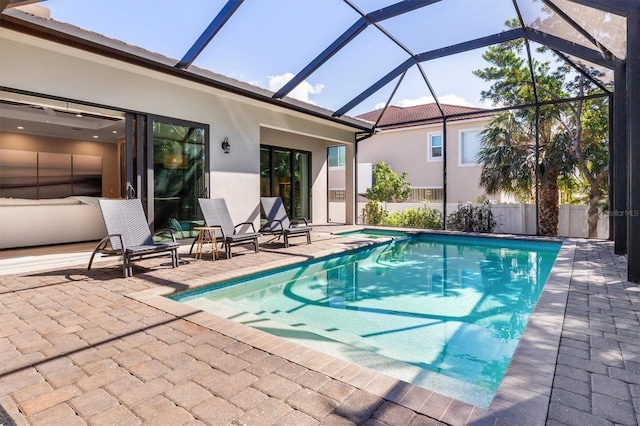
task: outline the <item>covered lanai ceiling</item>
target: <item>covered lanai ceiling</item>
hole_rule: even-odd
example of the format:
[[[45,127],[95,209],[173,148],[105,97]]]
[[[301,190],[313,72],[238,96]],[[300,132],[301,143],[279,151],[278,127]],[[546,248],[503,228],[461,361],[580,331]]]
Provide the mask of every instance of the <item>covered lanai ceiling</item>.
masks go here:
[[[541,54],[535,49],[545,44],[575,68],[575,73],[584,73],[595,79],[604,94],[613,90],[614,69],[626,60],[626,12],[635,0],[317,0],[214,0],[210,1],[186,0],[180,2],[133,0],[125,2],[58,0],[2,0],[3,19],[8,27],[19,21],[40,27],[49,34],[60,33],[135,55],[181,71],[202,76],[202,69],[230,78],[225,84],[256,87],[260,97],[286,102],[292,98],[303,101],[310,110],[324,109],[337,118],[360,115],[388,104],[405,105],[432,102],[491,108],[502,107],[481,101],[480,94],[489,84],[474,76],[471,71],[488,66],[481,56],[488,46],[520,38],[528,40],[531,60],[555,61],[549,53]],[[51,20],[34,19],[22,5],[34,5],[49,8]],[[163,56],[147,57],[143,50],[137,52],[130,47],[136,46]],[[515,27],[507,28],[506,21],[515,21]],[[113,43],[114,39],[125,43],[122,47]],[[522,84],[536,84],[532,78]]]

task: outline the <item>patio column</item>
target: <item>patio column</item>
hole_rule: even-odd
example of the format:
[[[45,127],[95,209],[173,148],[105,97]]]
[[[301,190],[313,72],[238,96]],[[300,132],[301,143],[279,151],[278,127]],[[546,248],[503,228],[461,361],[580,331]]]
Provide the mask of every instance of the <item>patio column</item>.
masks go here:
[[[627,248],[628,280],[640,284],[640,153],[640,31],[640,3],[635,3],[627,15],[627,69],[627,109],[628,161],[627,165],[628,187],[628,209],[626,213],[627,221]]]
[[[356,190],[356,157],[355,142],[352,144],[346,144],[345,147],[345,224],[355,224],[357,219]]]
[[[615,254],[627,254],[627,220],[626,216],[618,213],[627,211],[627,119],[626,96],[626,74],[624,66],[617,66],[614,71],[614,78],[615,84],[613,98],[613,148],[610,152],[610,165],[613,177],[609,187],[613,197],[613,202],[609,209],[612,215],[614,247]]]

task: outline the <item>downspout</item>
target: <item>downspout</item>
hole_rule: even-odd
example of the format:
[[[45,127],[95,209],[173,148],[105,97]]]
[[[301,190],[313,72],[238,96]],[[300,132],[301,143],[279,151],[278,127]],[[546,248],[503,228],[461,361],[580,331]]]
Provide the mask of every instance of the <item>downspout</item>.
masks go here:
[[[375,127],[371,132],[365,133],[358,133],[354,134],[354,161],[355,165],[354,176],[354,204],[356,213],[355,222],[356,225],[359,225],[358,204],[358,142],[372,137],[375,132]],[[359,135],[363,135],[359,138],[358,137]]]
[[[447,116],[443,114],[443,230],[446,230],[447,212]]]

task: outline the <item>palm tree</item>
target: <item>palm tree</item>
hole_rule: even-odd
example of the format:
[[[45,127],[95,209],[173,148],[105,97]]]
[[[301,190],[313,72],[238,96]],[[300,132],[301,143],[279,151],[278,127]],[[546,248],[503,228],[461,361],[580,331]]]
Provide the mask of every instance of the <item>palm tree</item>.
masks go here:
[[[491,193],[502,191],[516,195],[521,201],[530,200],[535,192],[536,170],[538,174],[540,232],[544,235],[557,235],[558,218],[559,178],[573,179],[577,169],[589,185],[589,234],[594,237],[597,231],[598,205],[606,192],[607,164],[608,160],[607,145],[608,113],[606,98],[561,103],[550,103],[537,109],[526,108],[500,114],[483,133],[483,145],[477,162],[483,166],[481,185]],[[525,42],[521,39],[490,46],[482,56],[491,66],[472,72],[476,76],[492,84],[490,88],[481,92],[481,98],[505,106],[523,105],[566,98],[571,94],[581,97],[586,94],[597,94],[599,89],[581,76],[571,78],[571,68],[563,60],[559,66],[553,70],[550,63],[531,59],[533,76],[529,70],[524,52]],[[540,148],[537,165],[535,159],[536,121],[539,125],[538,141]],[[517,21],[506,22],[509,28],[517,28]],[[548,52],[546,48],[539,48],[540,53]]]
[[[600,203],[606,195],[608,190],[609,161],[608,148],[608,98],[602,98],[598,99],[580,100],[573,104],[569,103],[566,114],[560,119],[560,123],[571,137],[570,148],[576,160],[577,168],[587,185],[588,215],[589,238],[597,237]],[[581,76],[575,80],[575,85],[580,96],[584,95],[586,91],[593,92],[592,88],[588,87],[588,83]]]
[[[542,235],[557,235],[558,225],[558,178],[570,172],[573,162],[567,154],[569,144],[571,140],[561,128],[552,126],[548,116],[541,114],[539,137],[539,153],[537,167],[536,160],[535,128],[528,119],[528,114],[517,114],[510,111],[497,115],[481,133],[482,144],[477,158],[482,167],[480,183],[489,193],[504,192],[515,196],[522,201],[531,201],[535,195],[536,168],[538,172],[540,204],[539,217],[540,231]]]
[[[505,112],[494,117],[493,121],[480,133],[482,145],[477,156],[478,163],[482,165],[482,171],[479,183],[490,193],[504,192],[515,196],[521,201],[527,201],[532,199],[531,189],[534,183],[535,169],[535,143],[532,145],[526,131],[512,112]]]

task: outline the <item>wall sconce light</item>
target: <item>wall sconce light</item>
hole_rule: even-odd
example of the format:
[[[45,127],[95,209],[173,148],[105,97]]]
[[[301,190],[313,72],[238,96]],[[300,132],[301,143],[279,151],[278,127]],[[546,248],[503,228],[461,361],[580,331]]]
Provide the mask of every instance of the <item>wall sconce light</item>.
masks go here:
[[[229,154],[230,152],[230,144],[227,137],[226,136],[222,142],[221,146],[225,154]]]

